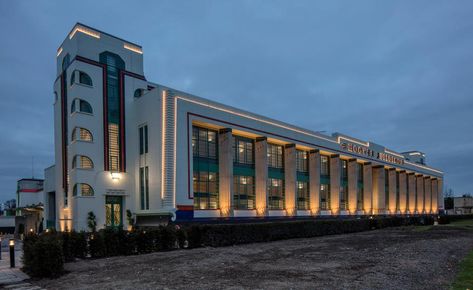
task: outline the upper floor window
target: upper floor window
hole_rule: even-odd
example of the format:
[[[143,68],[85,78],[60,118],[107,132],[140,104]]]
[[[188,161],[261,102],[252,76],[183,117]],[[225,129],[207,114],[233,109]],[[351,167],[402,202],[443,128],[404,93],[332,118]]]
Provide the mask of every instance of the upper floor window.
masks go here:
[[[238,136],[233,136],[233,143],[234,157],[233,159],[234,163],[245,164],[250,165],[254,165],[254,141],[251,139],[246,138]]]
[[[93,111],[91,106],[88,102],[77,98],[73,100],[71,106],[71,114],[75,112],[79,112],[84,113],[93,114]]]
[[[135,98],[139,98],[140,97],[144,94],[145,90],[140,88],[139,88],[135,90],[134,95]]]
[[[72,163],[72,167],[73,169],[77,168],[82,169],[93,169],[94,167],[94,165],[92,161],[89,157],[82,155],[75,155],[73,158]]]
[[[274,168],[283,168],[283,147],[282,145],[268,144],[267,149],[268,162],[268,166]]]
[[[92,187],[88,184],[84,183],[76,183],[73,188],[73,196],[77,196],[79,194],[82,196],[94,196],[94,191]]]
[[[72,132],[71,142],[78,141],[92,142],[93,141],[93,137],[90,131],[84,128],[76,127],[75,127]]]
[[[216,131],[204,128],[193,126],[192,144],[193,152],[193,157],[199,157],[203,158],[216,159],[218,158],[217,151],[217,133]]]
[[[321,168],[321,175],[324,176],[329,176],[330,174],[330,170],[329,157],[324,155],[323,155],[320,156]]]
[[[341,178],[343,179],[347,179],[348,177],[348,164],[347,160],[341,160],[340,164],[341,168]]]
[[[296,163],[297,171],[300,172],[308,172],[308,153],[307,151],[297,150],[296,155]]]
[[[71,78],[71,84],[72,86],[75,82],[76,84],[76,76],[78,79],[80,84],[91,86],[93,85],[92,80],[89,75],[81,71],[76,70],[72,73]]]
[[[139,128],[139,145],[140,155],[146,153],[148,153],[148,126],[146,125],[144,125]]]

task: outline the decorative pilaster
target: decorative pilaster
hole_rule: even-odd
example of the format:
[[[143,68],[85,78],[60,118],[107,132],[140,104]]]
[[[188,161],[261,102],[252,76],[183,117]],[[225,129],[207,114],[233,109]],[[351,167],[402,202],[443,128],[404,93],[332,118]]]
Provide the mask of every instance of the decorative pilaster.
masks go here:
[[[357,206],[357,198],[358,176],[358,166],[356,159],[350,159],[348,162],[348,209],[351,215],[352,214],[356,214]]]
[[[387,209],[391,214],[395,214],[397,210],[396,205],[397,204],[396,199],[397,192],[396,183],[396,172],[395,168],[391,168],[388,172],[389,184],[389,189],[388,187],[389,192],[388,197],[389,195],[389,208]]]
[[[339,214],[340,196],[340,178],[341,180],[340,171],[340,159],[339,155],[332,155],[330,158],[330,205],[331,211],[333,215],[337,215]]]
[[[320,207],[320,174],[321,176],[320,167],[320,154],[319,150],[313,150],[309,152],[309,182],[310,206],[311,214],[314,215],[318,214]]]
[[[431,183],[431,178],[429,177],[425,177],[424,180],[424,197],[425,195],[424,202],[424,209],[426,214],[430,214],[431,212],[432,203],[431,202],[432,198]]]
[[[372,174],[373,196],[373,214],[385,214],[385,171],[383,166],[377,166],[373,168]]]
[[[405,171],[401,171],[399,174],[399,209],[401,213],[401,214],[405,214],[407,211],[407,198],[406,194],[407,190],[407,178],[406,173]]]
[[[445,209],[444,204],[443,187],[443,178],[438,178],[437,184],[438,196],[438,208]]]
[[[267,137],[257,137],[255,144],[255,182],[256,204],[257,214],[260,216],[265,216],[267,213],[267,191],[268,169],[267,144]]]
[[[410,214],[415,214],[417,210],[417,204],[416,206],[417,201],[416,192],[416,178],[414,173],[409,173],[407,176],[408,180],[409,200],[409,210]]]
[[[293,216],[297,214],[296,202],[297,198],[297,179],[296,156],[296,149],[295,144],[286,144],[284,151],[284,157],[285,189],[285,202],[286,212],[288,216]]]
[[[424,178],[422,175],[418,175],[417,177],[416,175],[417,191],[417,210],[419,214],[423,214],[424,212]]]
[[[438,212],[438,180],[437,178],[433,178],[432,181],[431,186],[432,184],[432,207],[431,209],[433,214],[437,214]]]
[[[363,167],[363,194],[364,198],[363,203],[363,209],[365,214],[372,214],[373,212],[373,202],[372,197],[373,193],[372,178],[372,167],[371,163],[365,163]]]
[[[221,214],[222,217],[228,217],[233,215],[233,195],[232,197],[233,189],[233,157],[232,130],[228,128],[226,129],[220,129],[218,138],[219,170],[219,202]]]

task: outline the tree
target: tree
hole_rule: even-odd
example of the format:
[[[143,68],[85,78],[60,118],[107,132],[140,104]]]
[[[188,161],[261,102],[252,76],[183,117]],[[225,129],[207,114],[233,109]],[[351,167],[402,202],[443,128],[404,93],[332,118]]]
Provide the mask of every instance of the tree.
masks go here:
[[[87,222],[89,230],[92,232],[96,232],[96,227],[97,225],[96,218],[95,214],[91,211],[89,212],[88,213]]]

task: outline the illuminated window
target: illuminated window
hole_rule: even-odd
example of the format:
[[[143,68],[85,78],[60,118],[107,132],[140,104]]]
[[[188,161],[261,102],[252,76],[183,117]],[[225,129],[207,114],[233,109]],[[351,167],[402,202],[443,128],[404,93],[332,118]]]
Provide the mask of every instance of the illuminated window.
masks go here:
[[[110,171],[119,171],[120,158],[119,149],[119,128],[118,124],[111,123],[110,122],[108,126],[109,140],[109,157],[110,157],[109,161]]]
[[[85,128],[75,127],[72,132],[71,141],[77,141],[92,142],[93,140],[93,138],[91,132]]]
[[[339,194],[340,204],[340,210],[344,210],[348,209],[348,164],[347,160],[340,160],[341,179],[340,184],[340,190]]]
[[[277,168],[283,168],[283,147],[282,145],[268,144],[267,149],[268,163],[268,167]]]
[[[234,163],[246,165],[254,165],[254,140],[238,136],[233,136],[233,148],[234,154],[233,159]]]
[[[216,131],[204,128],[193,126],[192,144],[193,154],[194,157],[214,159],[218,159],[217,142],[217,133]]]
[[[233,177],[234,187],[233,185],[234,196],[233,194],[234,202],[234,208],[237,209],[248,210],[255,209],[255,191],[254,176],[242,176],[236,175]]]
[[[284,180],[280,179],[272,178],[268,178],[267,182],[268,192],[268,209],[273,210],[280,210],[284,209],[285,202],[284,187]]]
[[[71,106],[71,114],[75,112],[79,112],[84,113],[93,114],[93,111],[91,106],[88,102],[77,98],[73,100]]]
[[[308,187],[308,182],[298,181],[297,182],[297,208],[300,210],[307,210],[309,209],[309,205],[310,199]]]
[[[300,172],[308,172],[308,153],[307,151],[297,150],[296,155],[296,163],[297,171]]]
[[[83,155],[76,155],[73,157],[72,164],[72,168],[74,169],[78,168],[79,169],[93,169],[94,167],[92,160],[88,157]]]
[[[73,196],[78,196],[80,193],[80,196],[94,196],[94,191],[92,187],[88,184],[84,183],[76,183],[73,188]]]
[[[324,155],[322,155],[320,156],[321,168],[321,176],[324,176],[329,177],[330,175],[330,170],[329,157]]]
[[[330,184],[321,184],[320,191],[320,209],[323,210],[329,210],[330,208]]]
[[[212,209],[218,209],[218,173],[214,172],[202,171],[200,172],[194,171],[193,174],[194,203],[194,208],[199,210]]]

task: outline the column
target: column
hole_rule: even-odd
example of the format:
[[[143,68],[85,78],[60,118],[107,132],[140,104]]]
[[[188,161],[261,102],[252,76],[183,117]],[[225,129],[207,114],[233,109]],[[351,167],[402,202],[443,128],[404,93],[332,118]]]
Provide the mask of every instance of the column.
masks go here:
[[[372,175],[373,197],[372,195],[373,205],[373,214],[385,214],[385,171],[383,166],[377,166],[373,168]]]
[[[311,214],[314,215],[318,214],[320,206],[320,154],[319,150],[313,150],[309,152],[309,182],[310,206]]]
[[[370,162],[364,164],[363,169],[363,194],[364,198],[363,203],[363,209],[365,214],[372,214],[372,208],[373,210],[372,203],[372,166]]]
[[[227,217],[232,216],[233,210],[233,195],[232,197],[233,189],[233,157],[232,130],[229,128],[219,130],[218,143],[219,172],[219,202],[221,214],[222,217]]]
[[[431,178],[429,177],[425,177],[424,180],[424,191],[425,195],[424,202],[424,207],[426,214],[430,214],[431,212],[431,203],[432,197],[431,199],[432,194],[431,189]]]
[[[268,168],[267,145],[267,137],[257,137],[255,143],[255,184],[256,204],[257,214],[260,216],[265,216],[267,213],[267,190]]]
[[[409,210],[410,214],[415,214],[417,209],[416,203],[417,199],[416,194],[416,180],[415,175],[414,173],[410,173],[407,175],[408,179],[409,201]]]
[[[423,214],[424,212],[424,178],[422,175],[418,175],[417,177],[416,175],[417,191],[417,210],[419,214]]]
[[[332,155],[330,158],[330,206],[332,214],[333,215],[338,215],[339,213],[340,190],[340,178],[341,180],[340,171],[340,160],[339,155]]]
[[[445,210],[444,204],[443,187],[443,178],[438,178],[437,183],[438,202],[438,208]]]
[[[407,178],[406,173],[405,171],[401,171],[399,174],[399,209],[401,213],[401,214],[405,214],[408,209],[407,208],[407,195],[406,197],[407,191]]]
[[[437,178],[433,178],[432,181],[431,185],[432,187],[432,213],[434,214],[438,214],[438,180]]]
[[[357,198],[358,176],[358,165],[356,159],[350,159],[348,162],[348,209],[351,215],[352,214],[356,214],[357,204]]]
[[[284,151],[284,166],[285,180],[284,184],[285,188],[285,202],[286,214],[289,216],[293,216],[297,214],[296,202],[297,198],[297,179],[296,156],[296,149],[295,144],[286,144]]]
[[[388,187],[389,193],[388,195],[389,199],[389,208],[387,209],[391,214],[395,214],[396,212],[396,197],[397,193],[396,182],[396,172],[395,168],[391,168],[388,172],[389,184],[389,189]]]

